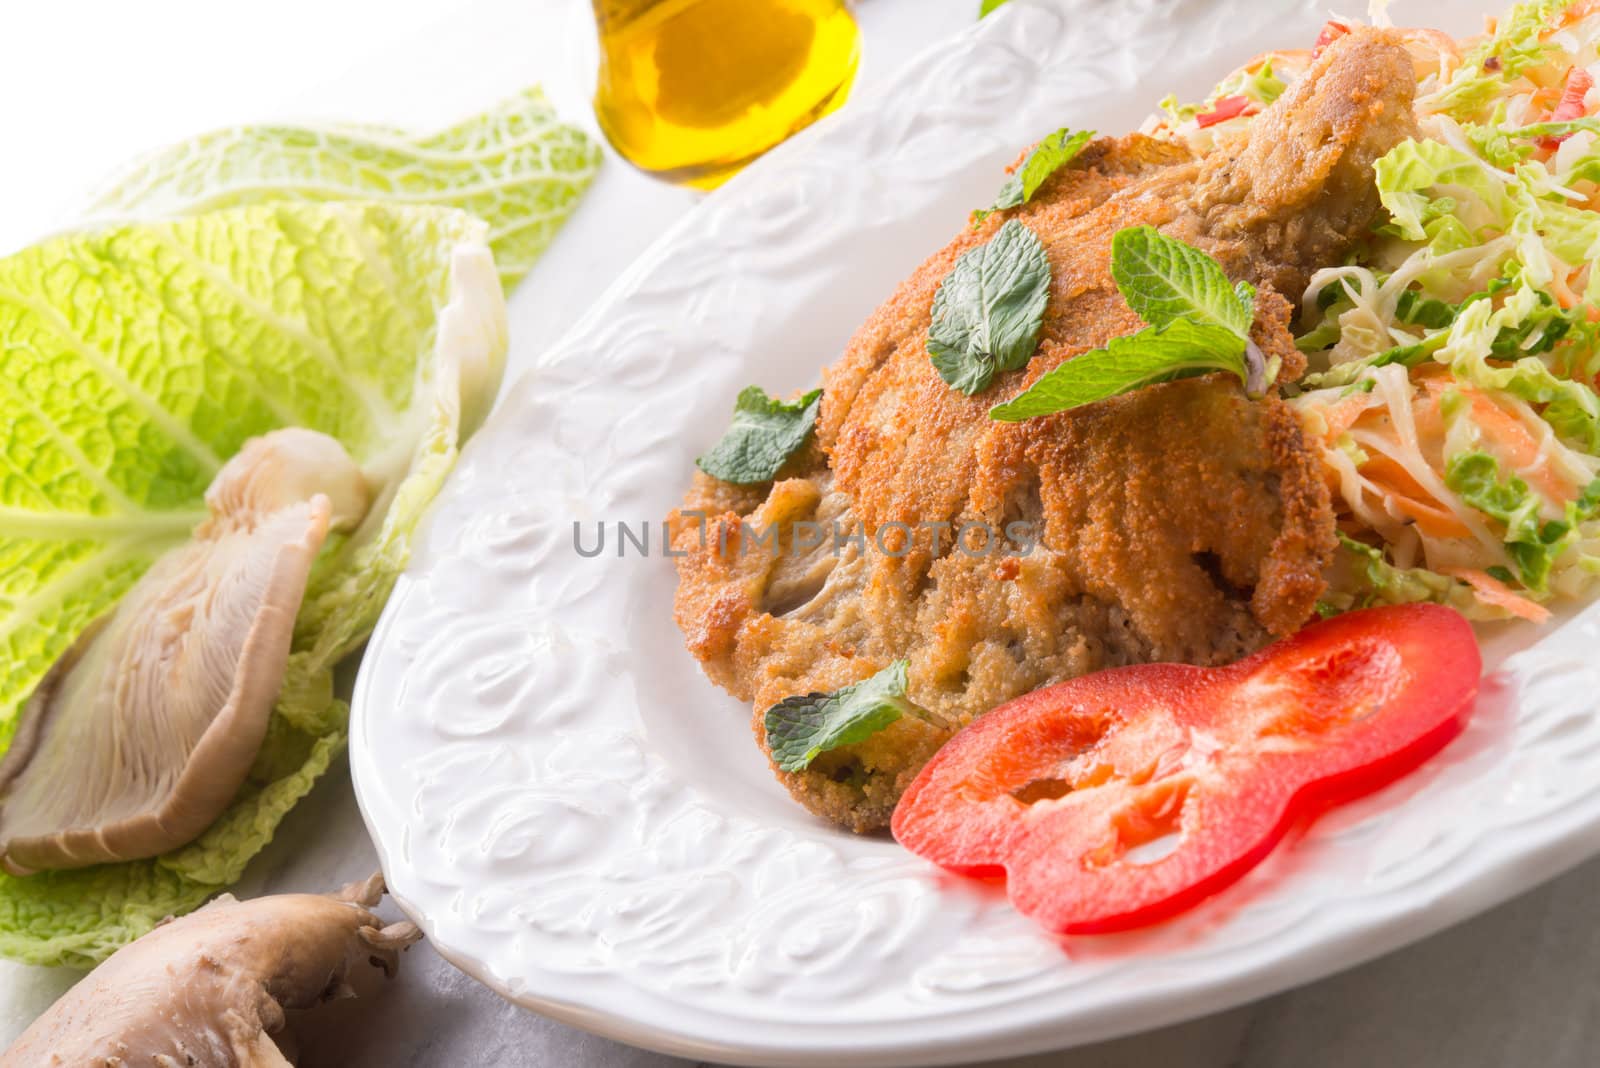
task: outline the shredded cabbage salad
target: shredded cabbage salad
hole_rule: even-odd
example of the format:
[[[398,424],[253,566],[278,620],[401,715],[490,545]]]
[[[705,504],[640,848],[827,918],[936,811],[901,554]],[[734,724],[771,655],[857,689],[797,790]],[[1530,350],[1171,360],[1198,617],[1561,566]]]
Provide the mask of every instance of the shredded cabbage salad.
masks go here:
[[[1600,244],[1600,0],[1541,0],[1517,6],[1474,39],[1459,42],[1435,30],[1401,30],[1418,64],[1417,116],[1423,139],[1401,143],[1376,163],[1375,174],[1386,216],[1351,262],[1318,270],[1303,295],[1298,342],[1313,368],[1289,400],[1323,459],[1338,518],[1342,550],[1323,609],[1327,614],[1367,603],[1430,600],[1452,604],[1474,618],[1548,619],[1548,603],[1584,594],[1600,573],[1600,284],[1593,271]],[[1261,56],[1225,79],[1205,101],[1187,106],[1167,99],[1145,132],[1186,141],[1198,152],[1236,133],[1307,69],[1315,53],[1354,24],[1335,18],[1311,50]]]

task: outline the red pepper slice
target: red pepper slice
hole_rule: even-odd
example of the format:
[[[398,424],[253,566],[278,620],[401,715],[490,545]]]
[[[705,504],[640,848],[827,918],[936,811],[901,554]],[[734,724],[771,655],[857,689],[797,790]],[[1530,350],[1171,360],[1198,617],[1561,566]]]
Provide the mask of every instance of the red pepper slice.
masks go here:
[[[1330,20],[1324,24],[1315,41],[1312,52],[1312,59],[1317,58],[1330,43],[1350,32],[1350,27],[1345,23],[1335,20]]]
[[[1594,84],[1594,79],[1586,69],[1574,66],[1567,71],[1562,97],[1546,121],[1555,122],[1565,122],[1583,117],[1586,113],[1585,97]],[[1543,148],[1553,151],[1571,134],[1538,138],[1538,144]]]
[[[1211,111],[1200,113],[1195,116],[1199,128],[1205,128],[1238,116],[1246,112],[1253,102],[1243,95],[1232,95],[1215,100]]]
[[[893,834],[905,847],[949,871],[985,878],[1005,875],[1012,904],[1054,933],[1101,933],[1143,926],[1179,913],[1235,881],[1268,854],[1291,826],[1327,807],[1376,790],[1420,765],[1462,731],[1477,694],[1481,662],[1471,627],[1458,613],[1441,605],[1417,604],[1356,611],[1316,624],[1243,661],[1216,670],[1165,663],[1114,669],[1065,682],[1013,700],[963,729],[935,755],[904,795],[892,819]]]

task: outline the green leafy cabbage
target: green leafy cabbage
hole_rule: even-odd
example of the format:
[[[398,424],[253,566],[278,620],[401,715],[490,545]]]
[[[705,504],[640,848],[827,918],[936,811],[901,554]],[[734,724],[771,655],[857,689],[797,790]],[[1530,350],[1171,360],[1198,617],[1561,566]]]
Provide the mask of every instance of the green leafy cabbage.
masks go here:
[[[539,88],[531,88],[468,120],[434,133],[418,134],[388,127],[344,124],[247,126],[215,131],[146,155],[113,179],[93,201],[89,214],[100,216],[170,217],[284,199],[320,201],[369,200],[458,207],[489,223],[489,241],[507,288],[519,280],[551,241],[593,179],[602,160],[598,147],[578,129],[561,123]]]
[[[1375,163],[1374,170],[1381,201],[1390,214],[1394,232],[1410,241],[1429,240],[1428,223],[1455,213],[1460,207],[1454,198],[1440,205],[1444,197],[1428,191],[1444,186],[1459,188],[1475,195],[1489,214],[1480,214],[1471,221],[1475,227],[1502,221],[1510,216],[1510,201],[1502,184],[1496,181],[1482,163],[1446,144],[1429,140],[1407,140],[1397,145]]]
[[[1287,83],[1274,72],[1274,64],[1280,57],[1269,54],[1235,72],[1217,85],[1203,101],[1184,104],[1179,102],[1175,94],[1168,94],[1157,105],[1175,125],[1190,121],[1200,114],[1212,110],[1218,101],[1226,97],[1243,96],[1263,109],[1275,102],[1287,88]]]
[[[1378,604],[1400,604],[1429,601],[1453,605],[1463,609],[1471,604],[1461,583],[1423,568],[1398,568],[1388,562],[1382,549],[1352,538],[1336,530],[1340,546],[1359,567],[1359,598],[1346,591],[1332,590],[1318,607],[1318,612],[1325,617],[1338,612]]]
[[[1543,593],[1547,588],[1553,564],[1578,538],[1578,524],[1594,518],[1600,493],[1600,479],[1586,487],[1577,500],[1564,504],[1562,519],[1542,519],[1542,501],[1519,476],[1513,475],[1503,479],[1498,461],[1486,453],[1475,451],[1452,456],[1446,467],[1446,485],[1468,504],[1503,524],[1507,552],[1517,569],[1517,579],[1530,590]]]
[[[1496,22],[1496,30],[1467,53],[1447,84],[1435,95],[1434,107],[1458,118],[1467,119],[1480,116],[1492,100],[1499,88],[1545,58],[1547,47],[1541,38],[1558,15],[1576,0],[1531,0],[1515,6]]]
[[[1429,241],[1437,254],[1474,244],[1471,234],[1486,229],[1515,238],[1517,260],[1530,284],[1541,287],[1550,281],[1549,253],[1573,264],[1600,257],[1600,214],[1567,203],[1552,186],[1549,172],[1542,166],[1519,162],[1509,174],[1448,145],[1433,141],[1405,141],[1377,161],[1374,168],[1381,201],[1392,217],[1390,231],[1410,241]]]
[[[1468,247],[1476,241],[1462,229],[1502,235],[1500,277],[1452,310],[1436,301],[1438,331],[1412,347],[1398,362],[1416,363],[1427,356],[1449,364],[1455,377],[1489,390],[1502,390],[1541,407],[1540,415],[1569,443],[1591,453],[1600,450],[1600,398],[1585,382],[1556,373],[1541,357],[1564,338],[1587,337],[1592,330],[1583,307],[1564,311],[1543,289],[1551,281],[1551,254],[1573,264],[1600,258],[1600,214],[1574,207],[1544,188],[1549,173],[1535,164],[1517,164],[1512,175],[1492,171],[1486,164],[1450,146],[1435,141],[1405,141],[1375,164],[1378,189],[1398,237],[1428,243],[1437,256]],[[1396,361],[1392,352],[1364,362],[1368,367]],[[1310,378],[1311,385],[1336,384],[1337,374]],[[1359,373],[1360,368],[1342,364],[1335,372]],[[1485,298],[1503,292],[1498,308]]]
[[[1585,383],[1555,375],[1543,361],[1533,354],[1510,359],[1521,348],[1502,339],[1513,339],[1533,328],[1543,327],[1547,330],[1561,313],[1544,295],[1524,286],[1496,310],[1485,300],[1465,305],[1437,350],[1439,358],[1448,362],[1455,377],[1488,390],[1501,390],[1540,407],[1540,415],[1564,440],[1590,453],[1600,447],[1600,397]]]
[[[21,706],[57,657],[167,549],[185,540],[203,509],[202,496],[216,470],[252,436],[293,424],[337,437],[383,492],[364,525],[320,558],[298,620],[288,674],[250,779],[230,809],[195,843],[153,860],[0,880],[0,953],[26,962],[91,964],[166,916],[191,909],[233,880],[343,746],[347,710],[334,696],[332,667],[367,636],[410,551],[415,524],[451,466],[462,438],[485,414],[499,385],[505,350],[504,300],[485,223],[453,208],[377,204],[281,202],[161,222],[123,224],[49,240],[0,262],[0,471],[0,743],[10,739]]]

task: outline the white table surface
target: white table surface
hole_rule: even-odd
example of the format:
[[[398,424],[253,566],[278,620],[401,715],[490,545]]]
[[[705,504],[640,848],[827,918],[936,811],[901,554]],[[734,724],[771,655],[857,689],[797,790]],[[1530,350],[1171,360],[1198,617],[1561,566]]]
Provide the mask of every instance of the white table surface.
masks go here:
[[[132,153],[208,128],[262,118],[331,118],[429,125],[450,121],[530,82],[542,81],[569,117],[588,126],[579,0],[276,0],[272,5],[209,0],[56,0],[7,6],[0,58],[0,254],[67,222],[99,176]],[[1600,1063],[1599,923],[1600,860],[1514,902],[1367,966],[1232,1012],[1089,1048],[991,1064],[985,1068],[1151,1068],[1253,1068],[1388,1065],[1463,1068],[1536,1065],[1552,1068]],[[690,1064],[590,1036],[511,1006],[444,963],[425,944],[406,954],[400,977],[374,999],[320,1008],[302,1023],[306,1068],[401,1066],[558,1066],[562,1068],[661,1068]],[[653,183],[612,157],[577,215],[512,300],[513,374],[566,328],[653,238],[698,202],[695,195]],[[325,889],[365,875],[377,866],[342,767],[288,818],[273,845],[253,864],[239,893]],[[864,84],[883,76],[909,55],[972,20],[978,0],[863,0],[858,9],[865,33]],[[0,963],[0,1041],[8,1041],[77,975]]]

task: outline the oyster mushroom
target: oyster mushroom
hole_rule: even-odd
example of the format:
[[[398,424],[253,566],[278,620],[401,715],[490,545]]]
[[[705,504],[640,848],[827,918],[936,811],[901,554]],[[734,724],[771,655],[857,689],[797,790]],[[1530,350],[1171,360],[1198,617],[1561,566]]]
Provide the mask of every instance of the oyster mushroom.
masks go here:
[[[337,440],[296,427],[254,438],[222,468],[205,494],[209,515],[189,542],[163,555],[119,603],[55,664],[24,708],[13,744],[0,763],[0,865],[13,874],[153,856],[189,842],[210,825],[237,793],[261,745],[289,655],[293,626],[314,560],[330,528],[357,525],[367,510],[370,495],[364,476]]]
[[[34,1068],[45,1065],[200,1066],[211,1068],[286,1068],[290,1063],[273,1037],[283,1033],[286,1009],[306,1008],[331,998],[353,995],[347,980],[365,962],[393,976],[399,952],[421,936],[415,925],[403,922],[387,926],[370,911],[384,891],[380,875],[331,895],[283,894],[241,902],[225,894],[189,916],[167,922],[118,951],[65,994],[0,1057],[0,1068]]]

